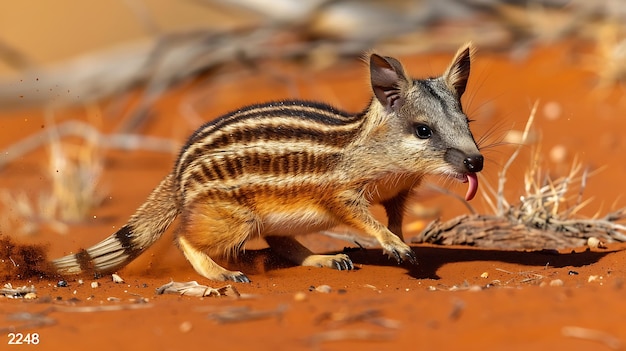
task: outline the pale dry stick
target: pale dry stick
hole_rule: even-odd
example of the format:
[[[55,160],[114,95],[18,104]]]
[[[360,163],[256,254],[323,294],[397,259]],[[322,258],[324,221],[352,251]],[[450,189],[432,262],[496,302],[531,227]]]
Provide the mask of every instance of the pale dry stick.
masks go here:
[[[5,317],[7,320],[12,321],[25,322],[24,324],[18,325],[13,325],[6,327],[0,328],[0,334],[5,334],[11,332],[15,332],[20,330],[37,329],[43,327],[52,325],[56,323],[56,320],[46,316],[53,309],[49,308],[39,313],[33,313],[23,312],[11,314]]]
[[[597,173],[604,169],[605,165],[591,172],[590,173],[588,168],[585,168],[579,182],[580,182],[579,189],[576,201],[575,200],[575,205],[571,207],[565,212],[564,217],[567,218],[577,213],[589,203],[590,203],[592,199],[588,199],[584,201],[582,200],[584,191],[586,187],[588,177],[592,176]],[[597,218],[600,212],[598,212],[591,218]]]
[[[545,276],[538,274],[533,273],[533,276],[525,278],[521,280],[520,279],[520,283],[527,283],[541,280],[545,278]]]
[[[280,320],[288,308],[288,305],[280,305],[273,310],[255,311],[247,307],[236,307],[224,309],[220,311],[212,313],[207,317],[211,319],[220,324],[242,322],[264,319],[272,317],[275,317]]]
[[[564,199],[569,189],[570,184],[576,181],[580,181],[577,175],[582,167],[582,165],[575,159],[568,175],[560,179],[555,182],[548,178],[548,185],[546,185],[550,187],[550,194],[554,204],[552,208],[552,216],[556,217],[559,213],[559,205]]]
[[[393,339],[394,334],[388,332],[384,333],[377,333],[361,329],[355,330],[333,330],[315,334],[309,338],[309,343],[315,346],[325,342],[330,342],[354,340],[369,341],[385,341]]]
[[[487,189],[488,194],[487,195],[484,191],[483,194],[482,192],[483,198],[487,203],[493,213],[497,213],[497,209],[496,205],[492,199],[492,197],[497,200],[497,194],[496,190],[492,187],[490,183],[486,181],[484,181],[481,186]]]
[[[600,342],[604,344],[608,347],[612,349],[617,350],[622,348],[622,341],[616,337],[606,332],[582,327],[572,326],[565,326],[560,330],[563,336],[589,340]]]
[[[499,268],[495,268],[496,271],[498,271],[512,275],[532,275],[532,277],[529,277],[521,280],[520,283],[526,283],[532,281],[540,280],[545,278],[546,277],[542,275],[534,272],[535,271],[524,271],[516,273],[503,269]]]
[[[140,302],[139,303],[116,305],[94,306],[55,306],[51,307],[51,311],[55,312],[74,313],[85,313],[102,312],[106,312],[128,310],[134,310],[152,308],[154,305],[148,303]]]
[[[520,152],[523,145],[526,144],[529,135],[530,129],[534,121],[535,116],[538,106],[538,100],[533,105],[523,133],[521,142],[508,160],[505,164],[502,169],[499,173],[498,184],[497,209],[497,216],[504,216],[504,207],[509,206],[504,197],[504,186],[506,182],[506,173],[514,160],[515,160]]]
[[[132,150],[141,149],[150,151],[161,152],[174,153],[179,147],[178,143],[169,139],[156,137],[150,137],[133,134],[115,134],[103,135],[97,129],[86,123],[79,121],[71,120],[32,135],[17,142],[0,152],[0,169],[12,162],[35,150],[43,145],[48,143],[51,137],[60,138],[71,136],[85,138],[85,135],[98,135],[98,145],[104,148],[127,150]]]
[[[68,157],[61,143],[61,139],[55,128],[51,128],[48,146],[49,151],[48,176],[52,184],[52,192],[49,197],[42,194],[38,204],[46,206],[48,211],[38,211],[46,217],[53,218],[57,216],[64,220],[75,221],[85,218],[88,211],[100,204],[103,197],[97,188],[97,181],[101,175],[103,166],[101,157],[98,153],[98,145],[99,133],[93,129],[84,134],[85,144],[79,148],[78,158],[75,162]],[[47,126],[55,126],[53,110],[47,108],[44,115]]]
[[[547,185],[539,186],[539,181],[540,175],[535,172],[536,167],[532,167],[525,177],[525,184],[526,194],[523,199],[520,209],[529,215],[534,217],[543,215],[547,216],[550,211],[550,224],[553,224],[561,218],[567,218],[576,213],[588,204],[592,199],[582,201],[582,196],[586,183],[587,177],[598,171],[590,172],[586,168],[581,176],[578,175],[583,166],[575,160],[568,175],[554,181],[546,177]],[[575,205],[568,208],[563,214],[559,214],[559,204],[567,200],[566,196],[570,186],[575,183],[580,183],[577,199],[575,201]],[[541,221],[547,223],[547,218],[542,218]]]
[[[394,329],[398,329],[401,325],[399,321],[382,317],[381,311],[376,309],[367,309],[362,311],[354,313],[336,312],[327,312],[322,314],[316,318],[316,324],[320,324],[328,321],[327,327],[335,328],[343,324],[349,324],[359,322],[368,322],[385,328]]]

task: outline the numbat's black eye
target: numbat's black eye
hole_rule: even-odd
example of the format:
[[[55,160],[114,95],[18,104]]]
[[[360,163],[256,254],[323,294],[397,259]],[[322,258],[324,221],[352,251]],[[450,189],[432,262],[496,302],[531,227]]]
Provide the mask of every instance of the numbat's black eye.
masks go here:
[[[421,124],[420,124],[415,127],[415,132],[418,138],[423,139],[427,139],[431,137],[432,135],[432,130],[428,126]]]

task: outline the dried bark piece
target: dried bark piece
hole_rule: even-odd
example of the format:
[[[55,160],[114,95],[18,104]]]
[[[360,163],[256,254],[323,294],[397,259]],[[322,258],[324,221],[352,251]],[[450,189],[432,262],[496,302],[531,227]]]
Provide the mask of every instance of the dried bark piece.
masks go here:
[[[163,294],[174,294],[199,297],[208,297],[212,296],[219,297],[224,296],[239,297],[240,293],[233,286],[229,285],[215,289],[204,285],[201,285],[195,281],[185,282],[176,282],[172,281],[156,289],[156,293],[160,295]]]
[[[0,295],[10,298],[23,298],[27,296],[25,295],[32,294],[36,294],[36,289],[32,284],[30,287],[26,286],[18,287],[14,288],[10,283],[6,283],[0,290]]]

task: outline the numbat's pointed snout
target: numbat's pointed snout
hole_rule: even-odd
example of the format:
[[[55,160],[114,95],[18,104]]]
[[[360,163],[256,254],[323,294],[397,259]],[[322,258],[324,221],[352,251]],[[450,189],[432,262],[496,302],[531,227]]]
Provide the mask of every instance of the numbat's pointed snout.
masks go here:
[[[472,173],[480,172],[483,168],[484,157],[483,156],[479,154],[480,155],[475,155],[465,158],[463,162],[468,172],[474,172]]]

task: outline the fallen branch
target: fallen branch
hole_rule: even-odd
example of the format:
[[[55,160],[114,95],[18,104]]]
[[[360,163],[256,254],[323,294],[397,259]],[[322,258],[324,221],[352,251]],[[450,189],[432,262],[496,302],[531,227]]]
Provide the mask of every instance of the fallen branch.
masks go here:
[[[618,350],[622,348],[622,344],[621,340],[603,331],[573,326],[566,326],[561,329],[562,334],[567,337],[570,337],[595,341],[602,343],[611,349]]]
[[[181,145],[169,139],[131,134],[104,134],[89,124],[78,120],[70,120],[34,134],[19,141],[3,150],[0,154],[0,169],[8,164],[41,147],[50,143],[51,138],[58,139],[69,137],[79,137],[87,140],[105,149],[134,150],[145,150],[159,152],[175,153]]]

